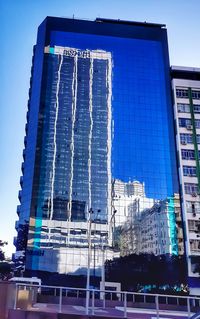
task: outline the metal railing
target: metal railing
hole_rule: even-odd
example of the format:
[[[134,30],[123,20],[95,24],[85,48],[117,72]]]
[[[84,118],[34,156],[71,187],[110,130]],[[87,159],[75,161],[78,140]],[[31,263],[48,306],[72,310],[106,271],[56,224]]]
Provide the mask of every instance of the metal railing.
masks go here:
[[[176,316],[176,311],[182,314],[184,318],[189,318],[197,312],[200,311],[200,297],[154,294],[123,291],[103,290],[67,287],[51,286],[41,285],[41,286],[29,284],[16,283],[14,309],[20,309],[20,296],[19,292],[23,290],[27,290],[31,293],[32,307],[34,307],[34,304],[41,305],[46,299],[45,303],[50,305],[55,312],[64,313],[68,313],[69,306],[74,307],[74,305],[79,305],[79,311],[80,307],[83,313],[88,314],[87,302],[89,306],[89,315],[93,315],[100,309],[104,309],[108,310],[108,317],[109,315],[109,310],[123,314],[125,319],[130,309],[131,312],[138,311],[147,310],[153,314],[159,319],[161,315],[164,315],[163,311],[167,314]],[[87,300],[87,296],[89,296],[89,301]]]

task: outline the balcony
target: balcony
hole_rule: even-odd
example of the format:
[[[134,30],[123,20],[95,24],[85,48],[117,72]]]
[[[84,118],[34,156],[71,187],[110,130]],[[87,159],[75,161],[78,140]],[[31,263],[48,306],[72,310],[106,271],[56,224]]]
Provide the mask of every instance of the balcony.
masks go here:
[[[181,228],[178,228],[177,231],[177,236],[180,240],[180,237],[182,240],[183,236],[183,232]]]
[[[176,212],[175,215],[177,223],[178,221],[179,223],[182,219],[181,218],[181,213],[180,212]]]

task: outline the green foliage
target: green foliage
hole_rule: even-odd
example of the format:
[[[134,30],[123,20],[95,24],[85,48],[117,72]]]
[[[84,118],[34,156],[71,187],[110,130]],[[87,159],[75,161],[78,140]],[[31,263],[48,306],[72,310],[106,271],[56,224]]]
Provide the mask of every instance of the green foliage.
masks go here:
[[[6,260],[5,259],[5,255],[2,249],[3,248],[0,248],[0,261]],[[2,247],[3,247],[9,243],[1,240],[0,241],[0,247]]]

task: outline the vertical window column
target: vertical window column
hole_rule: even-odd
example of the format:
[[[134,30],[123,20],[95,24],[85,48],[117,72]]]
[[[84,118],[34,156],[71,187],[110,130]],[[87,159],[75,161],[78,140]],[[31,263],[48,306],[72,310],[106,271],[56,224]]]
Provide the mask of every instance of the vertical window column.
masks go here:
[[[200,171],[199,156],[197,140],[196,127],[194,112],[193,100],[192,95],[192,89],[190,88],[188,88],[188,94],[190,106],[191,120],[192,124],[193,136],[194,147],[195,153],[196,167],[198,182],[198,189],[200,193]]]

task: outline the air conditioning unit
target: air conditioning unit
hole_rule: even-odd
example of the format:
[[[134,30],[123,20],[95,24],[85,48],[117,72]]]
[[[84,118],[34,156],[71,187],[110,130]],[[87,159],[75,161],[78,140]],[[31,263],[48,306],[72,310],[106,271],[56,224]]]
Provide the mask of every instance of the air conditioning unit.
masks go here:
[[[192,125],[188,125],[186,126],[187,130],[192,130]]]
[[[195,192],[193,192],[192,195],[193,197],[197,197],[198,194]]]
[[[183,145],[187,145],[187,142],[185,141],[181,141],[182,146]]]

